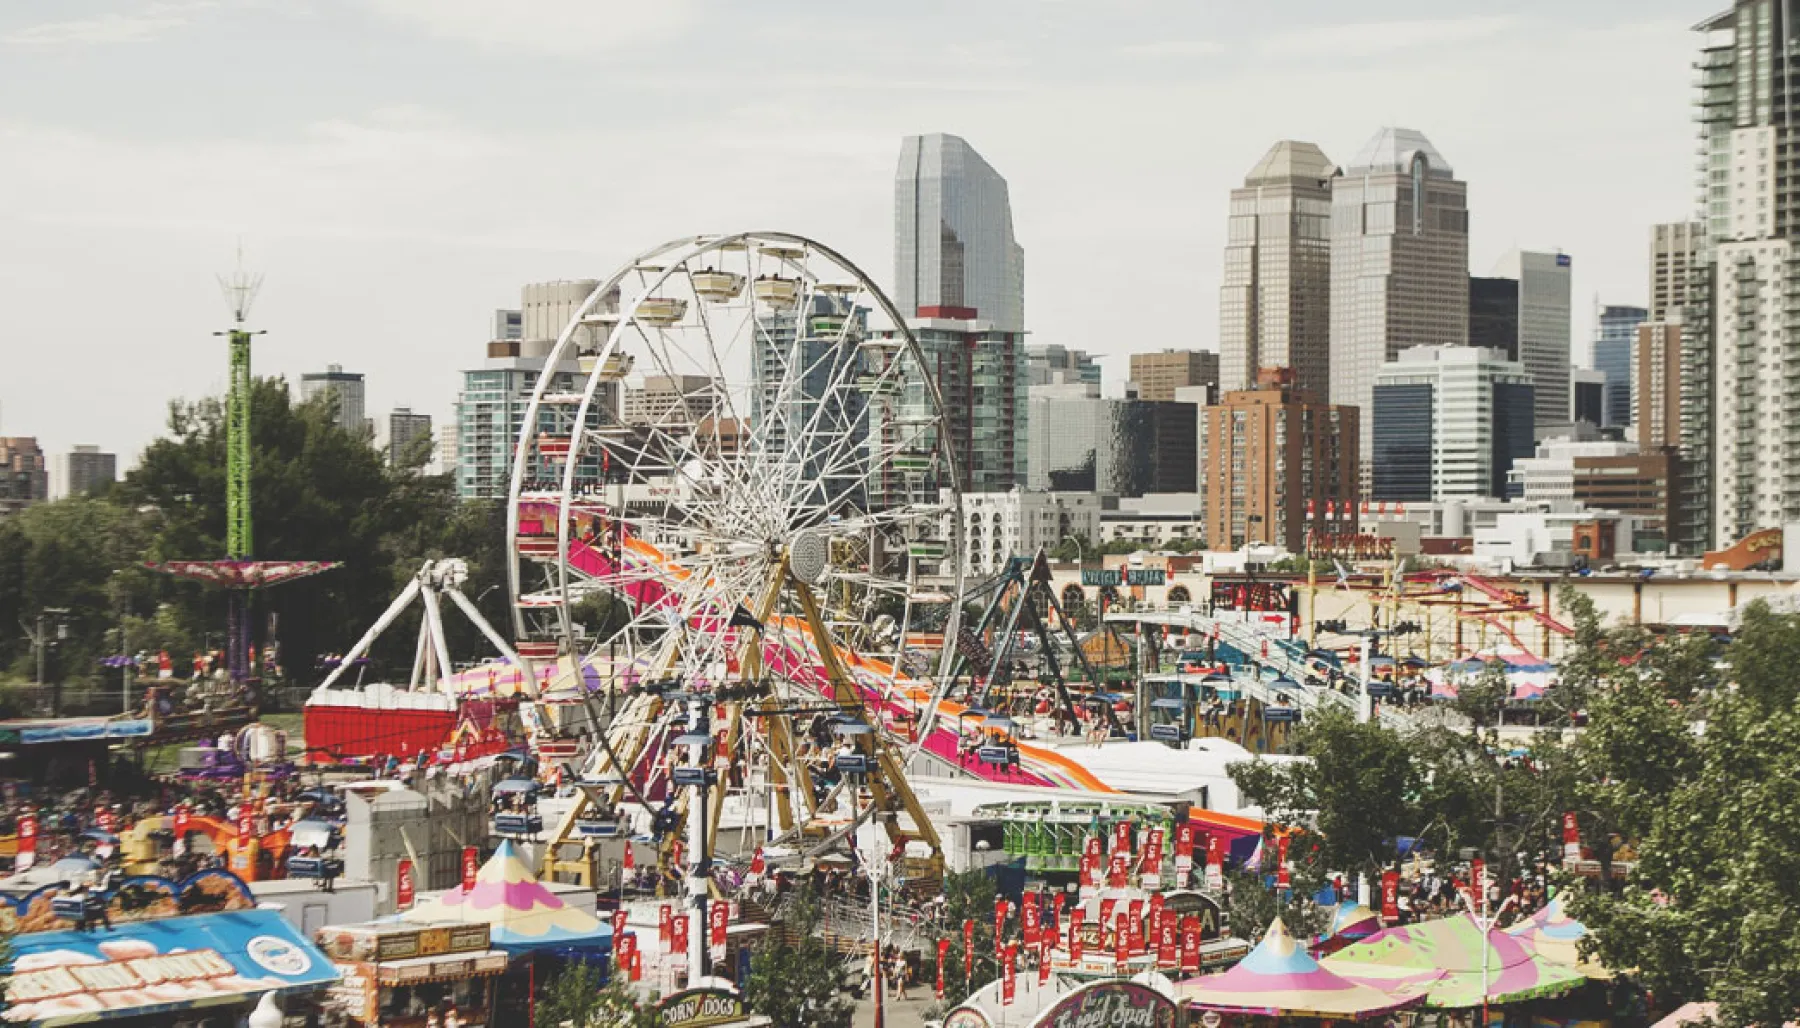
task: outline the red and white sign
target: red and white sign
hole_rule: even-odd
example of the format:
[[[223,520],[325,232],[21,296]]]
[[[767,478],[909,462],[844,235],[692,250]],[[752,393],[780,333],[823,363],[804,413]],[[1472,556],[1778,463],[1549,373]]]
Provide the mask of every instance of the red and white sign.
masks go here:
[[[462,849],[461,866],[461,884],[465,892],[474,888],[479,870],[479,852],[476,847],[470,846]]]
[[[1080,917],[1072,917],[1069,924],[1068,937],[1068,947],[1071,963],[1077,965],[1081,964],[1083,957],[1083,943],[1080,929],[1081,921]]]
[[[974,919],[966,919],[963,924],[963,937],[965,984],[969,983],[972,976],[973,952],[973,939],[975,924]]]
[[[1208,835],[1207,842],[1205,874],[1207,888],[1216,891],[1222,890],[1224,885],[1223,872],[1223,840],[1219,835]]]
[[[710,943],[717,956],[721,956],[727,941],[730,911],[730,904],[726,901],[719,900],[711,902],[709,910],[710,928]]]
[[[620,940],[619,945],[623,947],[626,936],[625,930],[627,922],[627,912],[623,909],[615,909],[611,916],[611,926],[614,938]]]
[[[1016,945],[1008,944],[1004,949],[1003,960],[1002,1005],[1010,1006],[1014,1001],[1016,994]]]
[[[1116,853],[1130,853],[1132,849],[1132,824],[1126,820],[1113,823],[1112,851]]]
[[[629,839],[624,843],[622,866],[625,871],[631,871],[635,870],[634,846]]]
[[[1570,811],[1563,814],[1562,819],[1563,854],[1565,861],[1573,862],[1581,858],[1581,842],[1577,816],[1575,812]]]
[[[671,929],[672,909],[669,904],[661,904],[658,910],[658,921],[659,941],[666,946],[671,942]]]
[[[234,826],[238,841],[249,840],[254,834],[254,813],[250,802],[246,800],[238,804],[238,811]]]
[[[1128,928],[1128,944],[1132,952],[1139,952],[1145,950],[1144,923],[1143,917],[1144,909],[1144,900],[1135,898],[1129,901],[1126,923]]]
[[[939,939],[936,945],[937,958],[935,988],[935,998],[942,1000],[946,992],[944,968],[950,944],[949,939]]]
[[[1118,969],[1122,971],[1128,962],[1130,943],[1130,932],[1125,914],[1120,913],[1114,921],[1114,959]]]
[[[1178,968],[1180,955],[1177,929],[1172,918],[1162,919],[1157,935],[1157,967],[1172,969]]]
[[[674,868],[680,868],[684,866],[683,861],[684,850],[682,841],[679,839],[675,839],[670,842],[669,854],[670,866]]]
[[[1182,918],[1179,928],[1180,966],[1181,971],[1199,972],[1201,965],[1201,926],[1199,918],[1195,915],[1188,915]]]
[[[1126,852],[1115,852],[1110,858],[1108,873],[1108,885],[1112,888],[1124,888],[1128,881],[1128,865]]]
[[[1188,889],[1193,863],[1195,826],[1190,822],[1184,822],[1176,828],[1175,855],[1175,884],[1178,889]]]
[[[396,873],[396,904],[399,909],[410,909],[414,903],[416,894],[413,865],[411,859],[401,859],[397,862]]]
[[[689,934],[689,916],[685,914],[671,916],[669,930],[670,950],[676,953],[684,953],[688,950]]]
[[[616,936],[615,954],[620,966],[630,969],[632,958],[636,951],[636,940],[635,933],[626,933]]]
[[[1100,900],[1099,913],[1098,920],[1103,927],[1111,923],[1113,918],[1113,912],[1117,902],[1116,899],[1110,898]]]
[[[1035,893],[1026,893],[1021,908],[1021,925],[1023,941],[1028,948],[1036,947],[1039,941],[1040,917],[1039,896]]]
[[[1397,871],[1390,870],[1382,873],[1381,880],[1381,917],[1390,924],[1396,923],[1400,916],[1398,901],[1399,891],[1399,875]]]
[[[1140,863],[1141,882],[1144,888],[1151,890],[1161,888],[1161,867],[1163,860],[1164,830],[1161,826],[1148,829],[1143,854]]]
[[[1291,884],[1288,858],[1289,836],[1283,835],[1277,839],[1277,889],[1287,889]]]
[[[27,812],[17,819],[17,845],[15,863],[15,870],[24,870],[30,868],[35,861],[36,842],[38,835],[38,820],[36,814]]]

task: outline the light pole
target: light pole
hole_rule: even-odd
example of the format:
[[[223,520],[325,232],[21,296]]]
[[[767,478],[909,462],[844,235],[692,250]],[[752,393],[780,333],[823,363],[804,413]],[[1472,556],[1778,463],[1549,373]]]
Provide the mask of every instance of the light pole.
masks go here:
[[[1359,637],[1359,686],[1357,699],[1358,723],[1368,723],[1373,720],[1373,704],[1370,692],[1371,678],[1371,664],[1374,653],[1374,642],[1380,638],[1401,636],[1418,632],[1418,624],[1408,621],[1397,623],[1386,629],[1375,627],[1363,629],[1350,629],[1341,618],[1317,622],[1318,630],[1342,636]]]

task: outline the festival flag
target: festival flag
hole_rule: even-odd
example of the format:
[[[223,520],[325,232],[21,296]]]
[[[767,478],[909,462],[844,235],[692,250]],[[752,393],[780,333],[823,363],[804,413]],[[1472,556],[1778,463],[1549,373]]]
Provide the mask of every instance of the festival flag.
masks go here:
[[[1125,913],[1119,913],[1114,922],[1114,957],[1117,970],[1122,973],[1125,969],[1129,960],[1130,934]]]
[[[634,948],[632,952],[630,966],[630,980],[634,982],[642,980],[643,967],[642,952]]]
[[[1184,972],[1198,972],[1201,968],[1201,928],[1198,916],[1189,914],[1183,917],[1179,925],[1180,970]]]
[[[15,863],[15,870],[27,870],[35,863],[35,853],[38,834],[38,819],[36,813],[29,810],[19,816],[16,827],[17,839]]]
[[[1161,919],[1156,935],[1157,943],[1157,967],[1167,969],[1176,969],[1179,965],[1179,952],[1178,935],[1173,918]]]
[[[627,913],[623,908],[613,910],[611,917],[611,924],[613,936],[622,940],[627,937],[625,931],[627,920]]]
[[[416,897],[416,889],[412,861],[405,858],[398,860],[396,870],[396,906],[400,910],[410,909]]]
[[[1059,891],[1053,895],[1053,908],[1051,917],[1054,922],[1061,922],[1067,894],[1065,892]]]
[[[1160,938],[1162,928],[1165,918],[1165,898],[1163,894],[1157,893],[1151,896],[1149,906],[1150,937],[1154,939]]]
[[[1118,852],[1111,855],[1108,873],[1108,885],[1112,888],[1122,888],[1126,886],[1128,881],[1128,867],[1126,853]]]
[[[462,864],[461,868],[462,886],[465,893],[474,889],[480,865],[478,848],[471,846],[462,848]]]
[[[1578,820],[1574,810],[1563,813],[1562,822],[1563,857],[1565,862],[1573,862],[1581,859],[1581,844]]]
[[[965,984],[970,984],[972,977],[973,951],[973,940],[975,925],[974,919],[966,919],[963,924],[963,937]]]
[[[1140,869],[1141,881],[1144,888],[1151,890],[1160,889],[1161,881],[1160,871],[1163,859],[1164,829],[1159,826],[1148,829]]]
[[[1040,911],[1037,892],[1027,892],[1023,894],[1023,902],[1021,908],[1021,928],[1023,942],[1028,949],[1036,947],[1039,941]]]
[[[1014,1001],[1016,993],[1016,957],[1017,949],[1015,944],[1007,944],[1002,955],[1003,965],[1002,1004],[1009,1007]]]
[[[673,953],[684,953],[688,950],[689,932],[689,915],[685,914],[672,916],[670,926],[670,948]]]
[[[1214,891],[1221,891],[1224,885],[1223,874],[1223,840],[1218,834],[1208,834],[1205,872],[1207,888]]]
[[[1082,963],[1083,955],[1082,923],[1079,916],[1072,915],[1069,923],[1068,936],[1069,941],[1068,948],[1070,955],[1071,965],[1077,967]]]
[[[1175,885],[1179,890],[1188,888],[1193,862],[1195,825],[1191,822],[1184,821],[1176,827]]]
[[[634,847],[631,841],[627,839],[624,845],[622,866],[625,871],[635,871]]]
[[[683,843],[680,839],[673,839],[670,844],[669,851],[669,857],[670,867],[678,869],[684,867],[683,858],[684,852]]]
[[[1399,881],[1399,873],[1393,870],[1383,871],[1381,878],[1381,916],[1390,926],[1398,921],[1400,914],[1398,903]]]
[[[994,934],[997,954],[1003,949],[1003,938],[1005,931],[1005,926],[1008,910],[1008,901],[1002,897],[996,899]]]
[[[759,846],[755,851],[747,873],[753,876],[759,876],[765,873],[766,869],[766,864],[764,856],[763,849]]]
[[[1132,824],[1128,821],[1121,820],[1113,824],[1112,849],[1113,853],[1129,853],[1133,850],[1132,839]]]
[[[672,910],[670,905],[665,903],[659,906],[658,915],[658,923],[659,941],[666,946],[670,944],[672,936],[671,924],[672,920]]]
[[[1289,837],[1285,834],[1278,837],[1277,842],[1277,861],[1276,884],[1278,889],[1287,889],[1291,885],[1288,859]]]
[[[1128,941],[1131,951],[1136,952],[1145,949],[1143,912],[1144,914],[1144,901],[1140,898],[1134,898],[1129,901],[1127,918],[1128,932]]]
[[[1052,958],[1052,948],[1047,935],[1040,943],[1038,957],[1038,985],[1041,987],[1047,984],[1050,974]]]
[[[710,942],[715,954],[715,958],[723,956],[723,951],[727,943],[730,909],[729,901],[715,900],[710,905]]]
[[[1486,907],[1486,875],[1485,862],[1477,857],[1471,861],[1471,882],[1473,905],[1476,912],[1484,912]]]
[[[635,933],[628,933],[617,936],[616,954],[619,965],[629,970],[633,955],[636,950],[636,940]],[[622,917],[617,920],[622,921]]]
[[[1113,912],[1117,901],[1113,898],[1106,898],[1101,900],[1099,908],[1099,915],[1098,919],[1103,927],[1112,923]]]
[[[939,939],[936,944],[937,957],[935,987],[935,998],[941,1001],[945,996],[946,989],[944,968],[950,944],[949,939]]]

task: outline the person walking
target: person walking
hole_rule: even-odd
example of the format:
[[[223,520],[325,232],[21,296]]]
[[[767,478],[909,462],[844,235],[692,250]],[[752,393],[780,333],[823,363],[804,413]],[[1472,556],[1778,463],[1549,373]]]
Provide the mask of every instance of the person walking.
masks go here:
[[[907,988],[908,965],[904,955],[896,946],[892,953],[891,974],[894,984],[896,1000],[908,1000]]]

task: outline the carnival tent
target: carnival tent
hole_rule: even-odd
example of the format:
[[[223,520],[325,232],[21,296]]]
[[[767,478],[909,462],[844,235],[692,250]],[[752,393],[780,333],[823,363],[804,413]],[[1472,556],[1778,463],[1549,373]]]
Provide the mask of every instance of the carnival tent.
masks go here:
[[[1415,974],[1378,985],[1358,983],[1331,971],[1315,960],[1289,934],[1278,918],[1248,956],[1223,974],[1191,978],[1177,985],[1178,1000],[1190,1007],[1227,1013],[1362,1020],[1417,1005],[1425,999],[1424,986],[1431,976]]]
[[[1347,898],[1334,906],[1331,920],[1325,931],[1318,939],[1314,947],[1314,953],[1319,956],[1338,951],[1349,945],[1373,935],[1381,930],[1381,922],[1376,913],[1367,906]]]
[[[479,869],[472,889],[459,886],[418,905],[401,915],[406,921],[430,923],[489,923],[492,946],[514,955],[535,952],[592,955],[611,952],[611,929],[592,915],[569,906],[539,882],[528,869],[513,842],[504,840],[490,859]]]
[[[1455,699],[1458,695],[1458,682],[1472,681],[1484,672],[1491,662],[1502,663],[1506,680],[1511,687],[1510,699],[1528,701],[1541,699],[1556,677],[1556,667],[1532,655],[1520,653],[1490,653],[1476,656],[1428,671],[1425,676],[1431,684],[1431,696],[1436,699]]]
[[[1532,917],[1506,929],[1507,934],[1523,940],[1542,958],[1574,969],[1588,979],[1611,980],[1613,972],[1597,962],[1585,959],[1580,955],[1577,943],[1588,934],[1584,924],[1568,916],[1562,897],[1558,896]]]
[[[1441,972],[1428,988],[1426,1006],[1449,1009],[1477,1007],[1486,1002],[1496,1004],[1518,1002],[1565,993],[1582,985],[1586,978],[1573,968],[1539,956],[1526,941],[1493,928],[1484,933],[1473,917],[1465,914],[1385,930],[1324,960],[1325,966],[1342,975],[1366,982],[1401,982],[1424,973]]]

